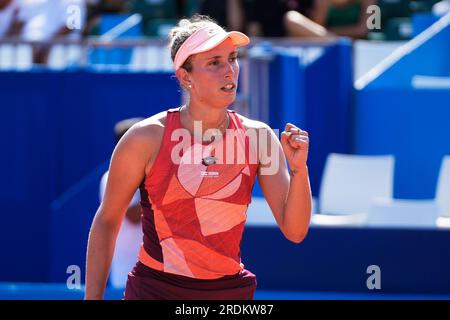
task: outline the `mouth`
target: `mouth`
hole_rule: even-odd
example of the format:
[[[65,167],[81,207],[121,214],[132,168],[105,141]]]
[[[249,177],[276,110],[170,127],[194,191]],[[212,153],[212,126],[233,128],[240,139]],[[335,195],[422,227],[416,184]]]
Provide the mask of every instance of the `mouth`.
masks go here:
[[[230,83],[221,88],[222,91],[229,93],[234,93],[236,90],[236,85],[234,83]]]

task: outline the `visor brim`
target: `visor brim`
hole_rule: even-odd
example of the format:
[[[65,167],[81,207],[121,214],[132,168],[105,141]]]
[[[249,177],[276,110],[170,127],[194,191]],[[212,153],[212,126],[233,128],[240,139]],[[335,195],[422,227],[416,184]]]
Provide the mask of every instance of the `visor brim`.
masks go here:
[[[193,50],[191,54],[202,53],[210,50],[214,48],[219,45],[227,39],[230,38],[234,46],[239,47],[244,46],[250,43],[249,37],[242,33],[237,31],[232,31],[222,34],[218,34],[210,38],[206,41]]]

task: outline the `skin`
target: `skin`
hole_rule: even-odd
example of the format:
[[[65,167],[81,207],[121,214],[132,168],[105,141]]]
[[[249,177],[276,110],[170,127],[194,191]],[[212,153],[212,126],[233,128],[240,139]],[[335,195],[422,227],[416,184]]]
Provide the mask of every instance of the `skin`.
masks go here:
[[[367,8],[371,5],[376,4],[376,0],[361,0],[361,8],[360,19],[357,24],[340,27],[330,28],[329,31],[334,34],[342,36],[346,36],[354,38],[364,38],[367,34],[368,31],[366,23],[367,17]],[[332,4],[338,7],[347,5],[355,1],[347,0],[316,0],[315,3],[312,14],[312,20],[318,24],[326,27],[326,23],[327,13],[331,4]]]
[[[357,23],[339,27],[327,27],[327,18],[329,9],[331,5],[338,7],[343,7],[351,4],[355,0],[315,0],[313,8],[312,7],[311,17],[309,18],[296,11],[290,11],[286,13],[283,22],[289,35],[295,37],[326,37],[345,36],[353,38],[366,38],[368,31],[366,23],[368,18],[367,9],[370,5],[376,4],[376,0],[361,0],[361,8],[359,21]]]
[[[126,216],[127,219],[134,224],[139,224],[141,221],[141,209],[140,204],[131,206],[127,209]]]
[[[152,167],[160,148],[166,120],[166,112],[162,112],[140,122],[127,131],[114,150],[111,161],[108,180],[104,198],[95,216],[91,229],[88,246],[86,280],[86,299],[102,299],[113,254],[117,234],[131,198],[142,180]],[[261,174],[262,163],[259,166],[258,175],[262,190],[280,229],[287,239],[298,244],[305,238],[309,226],[311,207],[311,194],[306,163],[308,154],[308,133],[291,124],[287,124],[280,141],[272,130],[264,123],[239,116],[244,127],[263,131],[268,137],[267,144],[260,147],[260,159],[272,141],[279,152],[279,170],[273,175]],[[235,100],[236,92],[224,92],[221,88],[228,83],[237,83],[239,72],[236,49],[229,38],[212,50],[194,55],[192,59],[193,70],[189,72],[182,68],[176,71],[176,75],[181,85],[189,90],[190,100],[188,107],[183,107],[180,116],[182,126],[193,132],[193,119],[203,121],[203,130],[215,127],[225,119],[227,107]],[[285,160],[295,174],[289,175]]]
[[[18,36],[23,26],[23,22],[18,21],[17,15],[18,17],[18,9],[16,8],[13,12],[13,17],[12,22],[8,30],[6,31],[5,36],[7,37],[14,36]],[[0,11],[6,9],[12,2],[12,0],[0,0]]]
[[[45,44],[33,44],[33,63],[40,64],[47,64],[49,54],[51,47]],[[9,29],[6,33],[6,36],[17,37],[21,35],[25,23],[19,19],[19,8],[14,11],[13,21]],[[64,37],[73,31],[69,29],[65,25],[58,30],[52,38],[56,39]],[[2,10],[11,3],[11,0],[0,0],[0,10]]]
[[[0,10],[2,10],[8,6],[11,2],[11,0],[0,0]]]

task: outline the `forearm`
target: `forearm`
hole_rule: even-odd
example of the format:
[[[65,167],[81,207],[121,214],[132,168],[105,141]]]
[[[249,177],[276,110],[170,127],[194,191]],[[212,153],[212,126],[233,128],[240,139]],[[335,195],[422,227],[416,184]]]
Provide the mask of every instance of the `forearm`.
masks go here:
[[[71,33],[73,31],[71,30],[65,26],[61,28],[60,28],[56,34],[54,36],[55,39],[61,38]]]
[[[114,251],[116,234],[117,232],[115,227],[107,223],[96,217],[92,225],[88,243],[86,273],[86,284],[85,299],[103,299],[104,292]]]
[[[290,180],[289,190],[283,212],[283,220],[282,222],[284,235],[290,240],[297,243],[301,242],[305,237],[309,227],[311,211],[311,193],[308,173],[308,169],[306,166],[301,170],[297,170],[295,174],[291,173]]]
[[[368,27],[364,24],[360,24],[362,25],[356,25],[344,27],[339,27],[331,28],[330,30],[331,32],[340,36],[344,36],[354,38],[363,38],[367,37],[368,31]]]

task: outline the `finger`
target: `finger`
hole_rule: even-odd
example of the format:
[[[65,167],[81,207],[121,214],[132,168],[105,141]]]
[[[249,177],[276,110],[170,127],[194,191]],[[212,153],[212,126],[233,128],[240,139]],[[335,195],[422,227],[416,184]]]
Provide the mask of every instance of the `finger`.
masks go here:
[[[291,146],[292,148],[291,142],[289,138],[289,136],[287,132],[283,131],[281,135],[281,144],[284,151],[285,153]]]
[[[297,136],[292,139],[289,139],[289,143],[292,147],[297,149],[298,148],[303,148],[308,147],[309,143],[309,141],[307,137],[303,137]]]
[[[283,147],[285,146],[289,146],[294,149],[304,148],[308,148],[309,141],[309,137],[308,136],[303,134],[304,133],[295,133],[283,131],[281,137],[281,139]]]
[[[290,135],[288,132],[284,131],[281,134],[281,142],[286,144],[289,143],[289,139]]]
[[[296,136],[291,139],[295,142],[298,142],[309,143],[309,138],[305,136]]]
[[[298,129],[296,126],[291,123],[286,123],[285,127],[285,131],[288,132],[293,128],[297,128]]]
[[[297,135],[303,135],[301,134],[305,135],[302,130],[294,128],[291,128],[290,131],[282,131],[286,133],[288,137],[294,136]]]
[[[291,128],[290,131],[293,134],[298,134],[302,135],[309,136],[309,133],[308,132],[303,130],[299,128]]]
[[[309,138],[308,136],[296,133],[288,132],[283,131],[281,137],[282,142],[286,143],[287,142],[291,147],[296,148],[300,146],[295,142],[309,143]]]
[[[295,133],[299,133],[307,135],[309,135],[307,131],[305,131],[290,123],[287,123],[285,127],[285,131],[288,132]]]
[[[289,137],[290,140],[294,141],[300,139],[307,141],[309,141],[309,137],[307,135],[301,134],[291,134]]]
[[[309,137],[309,134],[308,133],[304,131],[300,131],[296,132],[295,131],[293,132],[287,132],[288,136],[296,136]]]

